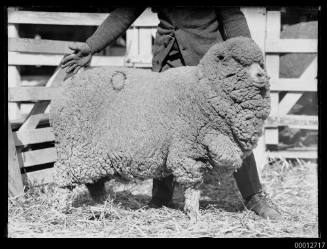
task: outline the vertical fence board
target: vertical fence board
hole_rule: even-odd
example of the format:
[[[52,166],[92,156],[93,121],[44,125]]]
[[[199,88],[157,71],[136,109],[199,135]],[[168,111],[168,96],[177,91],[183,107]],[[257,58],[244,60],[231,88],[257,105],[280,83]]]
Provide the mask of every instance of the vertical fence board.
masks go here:
[[[16,87],[20,85],[20,75],[18,70],[16,66],[8,66],[8,87]],[[20,113],[19,104],[17,103],[8,103],[8,113],[10,122],[12,120],[18,119],[21,117]]]
[[[139,32],[139,40],[142,41],[139,45],[139,55],[143,62],[146,62],[151,63],[152,53],[152,29],[140,29]]]
[[[279,40],[280,36],[281,24],[281,15],[280,11],[268,11],[267,13],[266,32],[266,41],[272,41]]]
[[[8,122],[8,196],[13,197],[24,193],[24,190],[22,176],[20,170],[19,162],[18,161],[16,149],[14,141],[13,135],[10,124]]]
[[[157,31],[157,28],[153,28],[151,29],[152,31],[152,37],[155,39]]]
[[[138,30],[138,29],[134,27],[127,30],[126,35],[126,51],[127,63],[128,63],[133,60],[133,58],[137,57],[139,49]]]
[[[272,85],[274,81],[279,78],[279,55],[266,55],[266,67],[268,75],[272,78],[271,79],[270,81]],[[268,144],[272,144],[277,145],[278,143],[278,127],[270,127],[269,129],[265,129],[265,134],[264,132],[265,138],[265,143]],[[272,92],[270,93],[271,103],[271,110],[270,115],[277,115],[278,113],[279,99],[279,93],[277,92]],[[268,25],[266,29],[269,29]]]
[[[266,69],[269,76],[271,77],[271,81],[277,80],[279,77],[279,68],[280,66],[279,55],[273,54],[266,54]]]
[[[241,8],[242,13],[243,12],[248,24],[251,34],[252,39],[257,43],[264,53],[265,47],[265,40],[266,18],[266,8],[262,7],[247,7],[245,8]],[[257,147],[253,151],[255,158],[259,174],[259,177],[263,168],[268,162],[268,158],[265,152],[266,148],[264,135],[259,139]]]
[[[13,87],[19,86],[21,81],[19,72],[16,66],[8,66],[8,86]],[[18,119],[20,118],[20,114],[19,105],[18,103],[8,103],[8,110],[9,120],[13,120]],[[18,37],[18,33],[17,26],[12,24],[9,24],[8,27],[8,37],[16,38]]]
[[[265,129],[265,143],[268,144],[272,144],[277,145],[279,140],[278,136],[279,136],[278,130],[278,126],[274,127],[270,127]],[[279,93],[277,92],[272,92],[270,93],[271,103],[271,111],[270,115],[273,116],[278,114],[279,97]]]
[[[264,7],[242,7],[241,10],[243,13],[245,17],[249,27],[252,39],[257,43],[262,50],[263,52],[265,49],[265,39],[266,19],[266,8]]]

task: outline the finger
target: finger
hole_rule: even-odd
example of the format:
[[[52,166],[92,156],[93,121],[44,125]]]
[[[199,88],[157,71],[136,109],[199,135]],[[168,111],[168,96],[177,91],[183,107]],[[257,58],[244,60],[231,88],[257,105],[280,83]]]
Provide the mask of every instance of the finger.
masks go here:
[[[71,54],[67,54],[67,53],[63,55],[63,59],[70,55]]]
[[[70,61],[69,61],[61,66],[63,68],[65,68],[74,64],[78,65],[76,62],[76,60],[72,60]]]
[[[63,65],[75,58],[76,55],[72,54],[70,55],[69,55],[63,58],[62,59],[60,63],[62,65]]]
[[[62,59],[61,60],[59,65],[61,65],[66,57],[70,55],[71,54],[64,54]]]
[[[75,69],[75,67],[77,67],[76,63],[75,65],[74,63],[73,65],[69,67],[66,69],[66,73],[69,73]]]
[[[76,54],[73,54],[69,55],[62,59],[61,64],[64,68],[66,64],[71,61],[78,59],[78,56],[74,55]]]
[[[76,67],[73,72],[73,74],[76,74],[78,72],[81,67],[82,66],[76,66]]]
[[[69,47],[69,49],[74,50],[75,53],[79,51],[81,50],[79,49],[81,49],[79,45],[75,44],[71,44],[67,47]]]
[[[75,64],[71,66],[66,69],[66,73],[70,73],[78,66]]]

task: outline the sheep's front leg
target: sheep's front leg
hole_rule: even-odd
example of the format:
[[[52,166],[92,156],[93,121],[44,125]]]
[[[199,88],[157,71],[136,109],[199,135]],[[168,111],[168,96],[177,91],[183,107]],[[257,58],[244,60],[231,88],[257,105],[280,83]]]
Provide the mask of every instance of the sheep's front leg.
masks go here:
[[[196,222],[199,217],[199,204],[200,192],[199,187],[203,180],[203,171],[207,165],[202,162],[192,158],[192,150],[187,145],[183,145],[185,146],[172,147],[169,153],[167,161],[167,168],[172,171],[176,181],[177,182],[182,185],[185,191],[184,194],[185,197],[184,210],[191,220],[191,222]]]
[[[213,165],[219,167],[233,169],[237,169],[241,167],[242,163],[241,156],[242,152],[235,143],[233,143],[229,137],[225,135],[219,133],[215,131],[213,131],[206,134],[204,138],[204,143],[208,150],[209,157]]]
[[[199,208],[200,190],[196,187],[189,187],[185,189],[184,195],[185,199],[184,210],[190,218],[191,222],[192,223],[196,223],[200,217]]]

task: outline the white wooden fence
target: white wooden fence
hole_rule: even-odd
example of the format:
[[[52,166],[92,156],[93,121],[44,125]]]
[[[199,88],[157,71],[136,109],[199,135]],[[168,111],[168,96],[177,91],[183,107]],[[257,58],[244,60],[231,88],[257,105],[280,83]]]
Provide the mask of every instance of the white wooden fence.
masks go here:
[[[9,116],[8,133],[9,177],[8,183],[12,193],[16,194],[22,192],[22,180],[26,186],[28,182],[46,183],[52,181],[53,168],[44,169],[22,174],[22,179],[18,178],[19,166],[22,170],[37,165],[56,162],[56,152],[53,146],[46,148],[23,151],[24,146],[54,141],[52,127],[38,128],[38,124],[49,121],[47,109],[51,99],[56,93],[56,88],[60,83],[64,76],[61,71],[57,71],[44,86],[22,86],[17,65],[44,65],[57,66],[65,53],[71,53],[67,46],[72,42],[62,41],[29,39],[22,37],[18,37],[17,24],[24,24],[84,25],[89,26],[100,25],[109,14],[48,12],[36,11],[21,11],[9,8],[8,13],[8,112]],[[247,20],[253,38],[265,52],[267,69],[271,77],[272,99],[272,112],[267,124],[264,135],[259,142],[259,146],[255,151],[255,155],[260,167],[266,162],[265,144],[278,144],[278,125],[291,124],[295,122],[302,128],[317,129],[317,117],[297,117],[285,114],[305,91],[316,91],[316,79],[315,79],[317,64],[316,60],[305,72],[300,79],[279,79],[278,73],[279,65],[279,53],[290,52],[317,52],[317,40],[291,39],[279,40],[280,24],[280,11],[268,11],[264,8],[241,8]],[[94,56],[90,66],[128,66],[150,68],[152,56],[151,49],[152,39],[155,35],[158,22],[158,17],[148,9],[136,20],[126,33],[127,45],[127,51],[125,56]],[[316,151],[305,151],[296,154],[288,152],[269,152],[268,155],[273,157],[285,154],[286,157],[295,157],[316,158]],[[24,115],[17,104],[23,102],[28,104],[28,113]],[[282,100],[277,99],[280,90],[289,91]],[[11,132],[12,125],[18,123],[19,130]]]
[[[318,130],[318,116],[291,115],[287,115],[291,109],[305,92],[313,91],[317,91],[317,56],[303,73],[300,78],[279,78],[279,72],[280,66],[279,62],[281,53],[317,53],[317,39],[280,39],[281,25],[281,11],[267,11],[266,28],[265,46],[266,62],[267,71],[271,78],[271,102],[272,110],[265,129],[265,144],[268,145],[272,144],[277,146],[278,142],[278,126],[285,125],[295,128],[314,130]],[[317,158],[317,151],[315,148],[312,150],[302,150],[298,149],[286,151],[270,152],[267,154],[270,156],[276,156],[296,158]],[[279,99],[279,91],[287,91],[286,95],[281,99]]]

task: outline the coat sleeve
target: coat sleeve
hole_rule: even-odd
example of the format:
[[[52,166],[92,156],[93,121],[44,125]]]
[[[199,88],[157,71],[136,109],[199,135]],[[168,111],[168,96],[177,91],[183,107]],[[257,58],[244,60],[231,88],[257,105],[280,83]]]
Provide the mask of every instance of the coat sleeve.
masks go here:
[[[239,7],[222,7],[216,9],[217,17],[218,17],[218,21],[221,25],[221,27],[222,35],[225,40],[234,37],[241,36],[250,37],[251,39],[251,34],[245,17],[243,13],[241,11]]]
[[[145,7],[140,7],[136,8],[118,8],[112,11],[110,14],[97,29],[92,36],[91,36],[85,41],[91,49],[92,54],[99,52],[125,32],[129,27],[141,14],[145,9]]]

